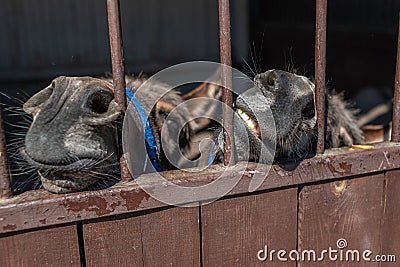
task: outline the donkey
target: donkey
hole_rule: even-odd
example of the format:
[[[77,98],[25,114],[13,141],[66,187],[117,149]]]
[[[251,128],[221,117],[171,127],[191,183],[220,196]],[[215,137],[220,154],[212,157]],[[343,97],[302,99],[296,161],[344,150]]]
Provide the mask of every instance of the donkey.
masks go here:
[[[33,120],[25,137],[24,146],[20,148],[20,153],[30,166],[37,170],[44,188],[50,192],[59,193],[67,193],[82,190],[95,185],[107,185],[118,180],[119,174],[119,138],[118,133],[121,127],[119,119],[122,113],[113,96],[113,84],[108,80],[89,77],[66,77],[62,76],[53,80],[51,84],[30,98],[23,106],[23,110],[32,116]],[[192,151],[191,137],[208,124],[207,118],[198,118],[200,110],[213,107],[202,106],[201,100],[196,107],[190,110],[183,107],[174,114],[173,123],[168,123],[166,127],[162,127],[171,110],[185,100],[208,95],[217,99],[219,92],[215,86],[202,86],[186,96],[182,96],[175,90],[171,90],[165,83],[151,82],[145,95],[140,96],[137,100],[144,106],[148,106],[152,103],[156,103],[150,113],[148,119],[154,141],[155,151],[155,160],[161,170],[169,170],[174,168],[167,158],[165,150],[162,145],[162,141],[169,142],[168,138],[161,138],[176,135],[177,126],[182,126],[179,132],[179,148],[184,156],[189,158],[198,157],[197,153]],[[133,94],[147,79],[127,77],[128,93]],[[160,99],[155,98],[162,95]]]
[[[26,102],[22,108],[34,117],[25,139],[25,146],[21,148],[20,152],[29,164],[38,170],[44,189],[56,193],[65,193],[82,190],[94,185],[118,180],[118,130],[121,126],[117,123],[122,111],[114,101],[112,83],[106,80],[87,77],[59,77],[48,86]],[[314,99],[315,85],[306,77],[278,70],[270,70],[255,77],[254,86],[236,98],[234,109],[234,125],[245,125],[245,128],[235,127],[235,144],[238,160],[246,160],[266,162],[261,152],[268,142],[272,140],[276,142],[275,159],[288,158],[294,159],[308,157],[315,150],[317,129]],[[137,100],[144,106],[157,103],[149,114],[148,121],[154,141],[154,161],[158,164],[159,170],[168,170],[176,168],[167,157],[169,146],[172,137],[178,133],[179,149],[186,158],[195,159],[200,156],[197,144],[204,137],[215,139],[217,143],[212,152],[214,164],[222,161],[223,153],[222,133],[216,128],[207,129],[210,125],[210,120],[203,115],[218,112],[220,107],[210,105],[200,97],[220,99],[220,88],[212,83],[203,84],[188,94],[182,96],[164,84],[158,82],[149,85],[145,96],[141,95]],[[326,128],[326,147],[336,147],[363,142],[362,132],[357,126],[355,118],[356,113],[343,98],[341,94],[327,91]],[[255,117],[254,110],[267,115],[269,109],[272,113],[276,129],[275,135],[267,131],[267,135],[261,136],[259,122],[271,118]],[[197,103],[192,109],[180,108],[174,116],[173,123],[165,123],[170,112],[185,100],[198,98]],[[127,84],[133,94],[146,80],[129,78]],[[246,151],[245,142],[249,142],[249,158],[242,158]],[[162,93],[160,100],[155,98]],[[244,133],[239,129],[245,129]]]
[[[248,160],[262,162],[269,162],[261,154],[262,149],[271,149],[271,143],[276,144],[275,160],[300,159],[313,155],[317,141],[317,126],[314,97],[315,93],[315,86],[313,82],[304,76],[299,75],[279,70],[270,70],[255,76],[254,81],[254,86],[242,94],[238,96],[234,104],[234,125],[243,124],[246,132],[240,131],[240,127],[235,127],[235,144],[238,160],[244,160],[241,155],[246,153],[242,149],[250,149]],[[363,134],[357,124],[356,115],[357,111],[350,106],[343,98],[343,94],[339,94],[334,91],[326,90],[326,129],[325,148],[336,148],[340,146],[348,146],[363,143]],[[271,120],[267,116],[271,110],[277,132],[273,133],[267,130],[262,137],[259,124],[263,120]],[[219,133],[215,154],[214,162],[221,162],[223,154],[223,148],[222,133]],[[244,145],[250,140],[249,146]],[[259,116],[255,117],[254,110]]]

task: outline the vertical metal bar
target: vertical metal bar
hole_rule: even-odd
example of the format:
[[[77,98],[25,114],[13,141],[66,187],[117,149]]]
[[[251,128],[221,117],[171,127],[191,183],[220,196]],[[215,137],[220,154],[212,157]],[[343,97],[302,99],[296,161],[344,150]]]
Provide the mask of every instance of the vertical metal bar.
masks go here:
[[[126,109],[126,102],[125,81],[124,64],[123,53],[122,38],[120,18],[120,9],[119,0],[107,0],[108,22],[109,29],[110,47],[111,57],[112,63],[113,81],[115,100],[125,112]]]
[[[327,12],[327,0],[316,0],[316,21],[315,44],[315,94],[317,117],[318,132],[317,153],[320,154],[324,153],[325,135],[325,83],[326,61],[326,34]]]
[[[12,196],[11,182],[9,172],[7,158],[7,152],[4,134],[1,111],[0,114],[0,198],[7,198],[11,196]]]
[[[110,49],[112,65],[113,79],[114,94],[115,100],[120,106],[125,113],[127,105],[126,102],[126,94],[125,90],[126,86],[125,78],[123,53],[122,36],[120,13],[120,5],[119,0],[107,0],[108,25],[109,27]],[[131,177],[127,167],[127,164],[123,155],[120,158],[121,180],[124,181],[129,181]]]
[[[226,166],[234,164],[234,134],[233,127],[232,90],[231,92],[232,84],[232,71],[230,67],[232,65],[231,54],[231,43],[230,20],[230,9],[229,0],[219,0],[219,23],[220,45],[220,59],[223,66],[221,70],[221,80],[223,88],[222,91],[222,102],[226,104],[222,107],[223,125],[224,147],[224,165]]]
[[[400,17],[399,20],[398,40],[397,49],[396,71],[395,75],[394,96],[393,107],[392,122],[392,126],[391,141],[394,142],[400,142]]]

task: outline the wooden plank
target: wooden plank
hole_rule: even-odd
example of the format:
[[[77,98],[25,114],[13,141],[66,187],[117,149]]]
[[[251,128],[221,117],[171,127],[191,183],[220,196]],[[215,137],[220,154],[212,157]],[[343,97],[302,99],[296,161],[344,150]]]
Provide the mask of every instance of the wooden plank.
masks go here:
[[[123,218],[116,218],[112,220],[84,224],[83,228],[86,260],[87,266],[200,266],[200,249],[199,216],[198,208],[177,208],[177,207],[131,217]]]
[[[86,264],[88,266],[141,266],[143,257],[142,251],[143,249],[141,242],[141,217],[135,217],[133,218],[106,221],[95,223],[84,224],[83,227],[85,250]]]
[[[266,244],[269,251],[272,249],[278,250],[283,249],[289,251],[296,248],[297,228],[297,188],[293,188],[259,194],[221,200],[205,206],[201,207],[202,221],[202,230],[203,262],[204,266],[296,266],[296,262],[281,262],[273,260],[260,261],[257,256],[258,252],[265,249]],[[260,253],[260,258],[265,257],[264,253]]]
[[[64,226],[48,229],[43,229],[20,233],[3,235],[0,239],[0,266],[27,266],[31,267],[36,266],[40,267],[45,266],[80,266],[80,258],[78,241],[77,228],[75,224],[74,225]]]
[[[381,266],[398,266],[398,262],[400,261],[399,255],[400,249],[400,211],[399,207],[400,203],[400,170],[396,170],[392,171],[388,171],[385,175],[385,193],[384,197],[385,213],[383,219],[382,230],[381,253],[387,256],[392,255],[396,255],[396,262],[393,261],[389,262],[382,263]]]
[[[304,187],[300,192],[299,205],[299,230],[298,251],[309,250],[315,250],[317,262],[308,259],[307,253],[304,261],[299,261],[299,266],[361,266],[378,266],[377,262],[367,262],[362,260],[362,253],[366,250],[371,250],[375,255],[380,253],[381,249],[380,245],[381,240],[380,233],[383,210],[384,173],[365,176],[359,178],[309,186]],[[358,250],[360,254],[360,262],[353,262],[349,250]],[[330,248],[334,250],[338,250],[338,252],[333,252],[331,261],[328,254],[321,255],[322,251]],[[343,252],[341,261],[339,251]],[[345,261],[347,252],[349,261]],[[343,249],[342,246],[346,243],[348,244]],[[335,260],[335,255],[339,258]]]

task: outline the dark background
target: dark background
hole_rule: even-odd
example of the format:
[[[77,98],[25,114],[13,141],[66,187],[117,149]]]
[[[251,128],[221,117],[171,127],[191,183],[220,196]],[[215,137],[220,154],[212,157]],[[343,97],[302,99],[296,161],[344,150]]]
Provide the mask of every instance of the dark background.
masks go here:
[[[327,59],[327,77],[329,84],[335,87],[347,90],[350,94],[368,86],[385,87],[393,87],[394,81],[398,17],[400,6],[400,1],[372,1],[368,0],[358,1],[335,0],[328,2]],[[300,73],[313,74],[314,70],[314,45],[315,1],[293,1],[289,0],[273,1],[263,1],[252,1],[251,10],[251,38],[257,45],[257,50],[262,50],[262,60],[263,68],[284,68],[293,62]],[[261,46],[260,39],[264,41]]]
[[[38,90],[54,77],[61,75],[83,75],[100,76],[111,71],[109,49],[105,1],[91,0],[4,0],[0,12],[0,83],[3,89],[15,89],[20,86],[4,86],[10,84],[40,82],[31,86],[33,91]],[[134,0],[121,0],[121,6],[126,69],[128,73],[137,74],[142,71],[151,74],[171,65],[192,60],[207,60],[218,61],[219,55],[217,8],[217,0]],[[337,0],[328,2],[327,67],[327,81],[330,85],[347,91],[350,97],[358,91],[368,86],[392,88],[395,68],[396,42],[400,1],[344,0]],[[288,69],[294,67],[299,73],[312,76],[314,71],[314,39],[315,1],[275,0],[232,0],[232,50],[234,66],[243,70],[244,59],[252,66],[259,65],[261,71],[273,68]]]
[[[362,114],[378,104],[390,101],[393,95],[399,13],[400,9],[400,2],[389,0],[380,1],[364,0],[335,0],[328,2],[327,41],[327,64],[326,81],[329,88],[333,88],[338,91],[344,91],[345,95]],[[286,69],[295,69],[300,74],[304,74],[309,77],[314,76],[314,47],[315,15],[315,1],[300,1],[286,0],[274,1],[252,0],[250,6],[250,35],[250,42],[254,42],[256,52],[261,54],[261,71],[273,68]],[[391,111],[385,115],[377,118],[370,124],[387,124],[391,119]]]

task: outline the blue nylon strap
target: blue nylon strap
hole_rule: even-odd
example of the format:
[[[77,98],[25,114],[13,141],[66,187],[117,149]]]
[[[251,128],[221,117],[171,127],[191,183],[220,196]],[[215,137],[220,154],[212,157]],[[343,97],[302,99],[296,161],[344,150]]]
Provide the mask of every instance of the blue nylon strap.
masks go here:
[[[131,88],[126,88],[126,94],[135,108],[139,115],[140,119],[141,122],[145,129],[144,130],[145,144],[148,156],[153,166],[156,171],[162,171],[162,170],[156,159],[156,153],[158,149],[155,140],[147,115],[140,103],[136,98],[132,92]],[[147,163],[145,163],[143,172],[146,168]],[[147,162],[147,158],[146,161],[144,162]]]
[[[208,165],[212,165],[214,160],[214,156],[213,154],[215,147],[215,146],[217,142],[218,138],[215,138],[215,140],[213,142],[210,152],[208,160]]]

